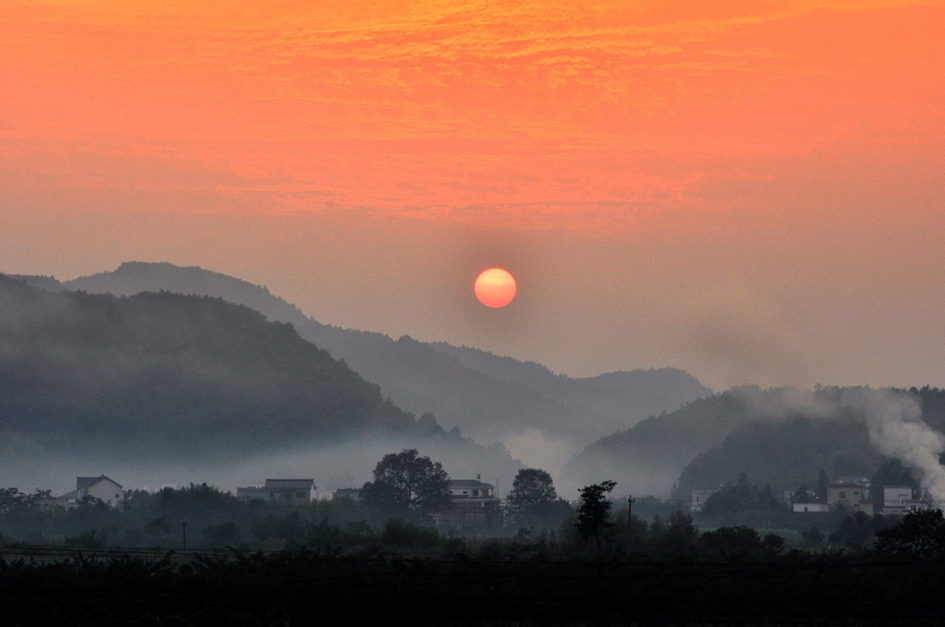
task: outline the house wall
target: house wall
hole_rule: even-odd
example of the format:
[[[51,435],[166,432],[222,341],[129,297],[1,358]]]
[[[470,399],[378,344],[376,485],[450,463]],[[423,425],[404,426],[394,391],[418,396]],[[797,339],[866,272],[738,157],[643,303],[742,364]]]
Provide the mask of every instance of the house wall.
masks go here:
[[[822,503],[813,503],[795,502],[793,505],[793,511],[796,513],[829,512],[829,505]]]
[[[102,500],[111,506],[115,506],[123,500],[123,492],[120,485],[108,480],[102,480],[88,488],[87,495]]]
[[[904,507],[905,502],[912,500],[912,488],[907,486],[889,486],[884,488],[884,501],[883,499],[884,508],[897,508]]]
[[[694,490],[691,495],[691,505],[690,512],[699,512],[702,510],[706,500],[717,491],[714,490]]]

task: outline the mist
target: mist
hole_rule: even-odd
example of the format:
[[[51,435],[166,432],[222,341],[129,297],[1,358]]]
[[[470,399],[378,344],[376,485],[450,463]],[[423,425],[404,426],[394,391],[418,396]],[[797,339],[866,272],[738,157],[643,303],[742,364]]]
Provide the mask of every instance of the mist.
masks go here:
[[[54,496],[74,490],[76,477],[105,475],[118,482],[127,490],[143,489],[152,492],[167,486],[180,487],[204,483],[234,493],[237,487],[259,485],[272,478],[312,478],[317,486],[319,498],[329,498],[334,490],[341,488],[359,488],[372,478],[373,469],[384,455],[414,448],[422,455],[441,463],[452,479],[474,479],[480,475],[483,481],[495,485],[500,494],[510,488],[516,472],[523,466],[500,446],[480,447],[465,441],[441,441],[404,437],[367,436],[331,444],[311,444],[246,456],[228,456],[225,451],[216,451],[209,460],[168,459],[130,460],[100,452],[92,455],[61,454],[48,451],[27,435],[4,432],[0,436],[0,486],[18,488],[22,491],[51,490]]]

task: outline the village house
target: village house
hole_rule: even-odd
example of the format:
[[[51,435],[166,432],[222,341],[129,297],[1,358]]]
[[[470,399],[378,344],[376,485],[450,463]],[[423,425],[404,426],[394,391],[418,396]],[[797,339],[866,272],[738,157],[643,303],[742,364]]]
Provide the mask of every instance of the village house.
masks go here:
[[[237,497],[245,502],[256,501],[275,502],[289,504],[308,503],[315,499],[317,490],[313,479],[266,479],[264,486],[237,487]]]
[[[451,503],[450,509],[443,515],[442,520],[449,522],[455,522],[469,520],[495,520],[501,516],[501,500],[495,495],[495,486],[481,481],[481,476],[477,475],[476,480],[449,480],[449,487]]]
[[[340,488],[333,491],[332,500],[348,499],[355,502],[360,502],[360,497],[361,489],[357,488]]]
[[[810,501],[797,501],[792,503],[792,509],[794,513],[815,513],[829,512],[830,508],[829,504],[812,500]]]
[[[815,492],[809,489],[800,488],[796,490],[785,492],[785,500],[791,506],[794,513],[823,513],[831,511],[828,503],[818,499]]]
[[[870,483],[868,479],[859,477],[844,477],[828,485],[827,503],[830,509],[844,508],[863,512],[869,515],[873,515],[873,506],[869,499]]]
[[[97,477],[77,477],[75,490],[54,499],[58,502],[67,506],[74,506],[82,499],[88,497],[101,500],[110,506],[116,506],[124,500],[124,491],[121,485],[103,474]]]
[[[704,506],[705,502],[709,497],[717,492],[717,490],[693,490],[691,494],[691,499],[690,512],[696,513],[697,512],[701,512]]]
[[[933,508],[933,503],[928,499],[916,498],[912,486],[883,486],[883,514],[896,514],[901,515],[913,511],[928,509]]]

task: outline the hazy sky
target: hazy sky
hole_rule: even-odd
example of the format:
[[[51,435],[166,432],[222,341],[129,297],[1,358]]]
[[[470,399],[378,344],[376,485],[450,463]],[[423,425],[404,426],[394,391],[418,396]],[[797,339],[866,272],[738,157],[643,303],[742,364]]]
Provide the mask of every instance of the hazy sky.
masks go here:
[[[265,285],[325,323],[469,345],[544,363],[560,373],[587,375],[618,369],[679,366],[717,389],[736,383],[945,385],[945,43],[945,2],[883,1],[567,2],[487,1],[3,0],[0,14],[0,271],[72,278],[135,260],[197,265]],[[506,309],[490,310],[477,303],[471,286],[478,271],[497,264],[519,278],[518,298]]]

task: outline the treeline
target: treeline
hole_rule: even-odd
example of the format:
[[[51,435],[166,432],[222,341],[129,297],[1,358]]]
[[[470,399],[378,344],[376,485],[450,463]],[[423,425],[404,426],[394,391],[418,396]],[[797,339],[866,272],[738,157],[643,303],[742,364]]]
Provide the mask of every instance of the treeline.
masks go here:
[[[694,546],[703,546],[697,553],[648,554],[631,551],[559,558],[541,549],[543,540],[488,543],[475,552],[456,539],[447,540],[437,554],[339,553],[328,545],[267,554],[234,550],[221,554],[166,555],[153,558],[112,553],[99,558],[92,551],[54,562],[5,555],[0,561],[0,602],[4,606],[3,624],[229,626],[302,625],[342,619],[348,624],[515,625],[525,622],[554,625],[595,624],[683,625],[748,624],[812,625],[889,624],[906,626],[939,624],[945,616],[945,601],[940,593],[945,522],[938,511],[913,514],[883,534],[876,548],[864,553],[781,551],[763,539],[758,555],[722,554],[717,547],[743,542],[744,530],[725,528],[699,536]],[[429,530],[421,537],[411,524],[391,523],[382,533],[393,541],[429,545],[439,534]]]
[[[0,545],[7,548],[56,547],[67,549],[231,550],[248,552],[308,549],[339,555],[396,554],[463,557],[512,556],[519,558],[542,556],[550,558],[644,556],[710,559],[739,557],[757,559],[772,557],[794,550],[820,553],[841,550],[864,552],[875,546],[879,532],[899,524],[899,518],[841,511],[819,515],[815,526],[804,515],[789,513],[788,519],[769,522],[772,531],[764,534],[743,523],[709,526],[730,501],[724,492],[696,518],[663,502],[663,512],[646,519],[624,507],[616,511],[601,492],[596,506],[604,509],[587,515],[585,501],[573,505],[558,499],[524,505],[511,503],[494,518],[434,521],[430,516],[420,517],[405,510],[393,516],[390,507],[370,505],[346,499],[291,505],[243,501],[205,484],[150,493],[134,490],[118,508],[87,497],[72,507],[57,506],[44,492],[28,495],[11,488],[0,490]],[[768,503],[763,489],[749,487],[761,495],[760,506]]]

